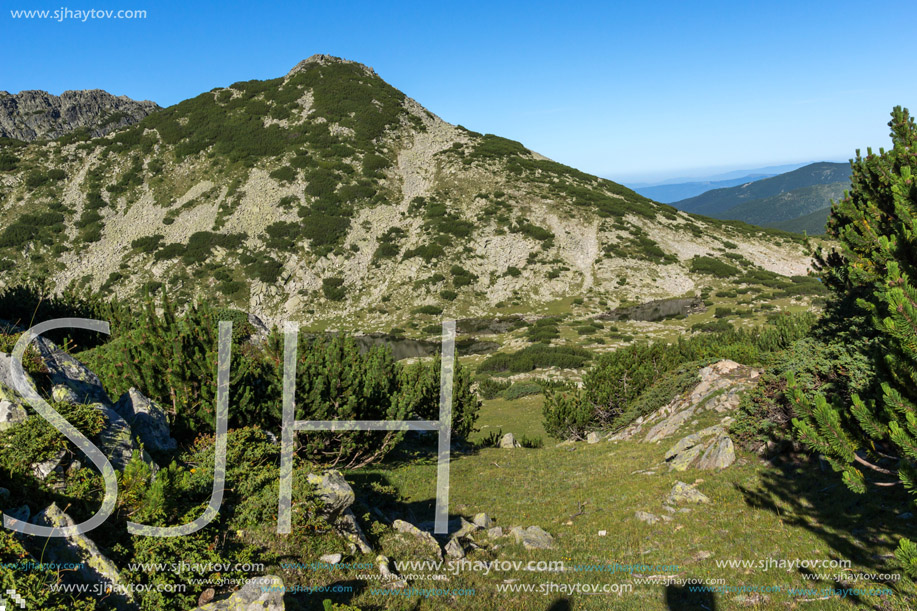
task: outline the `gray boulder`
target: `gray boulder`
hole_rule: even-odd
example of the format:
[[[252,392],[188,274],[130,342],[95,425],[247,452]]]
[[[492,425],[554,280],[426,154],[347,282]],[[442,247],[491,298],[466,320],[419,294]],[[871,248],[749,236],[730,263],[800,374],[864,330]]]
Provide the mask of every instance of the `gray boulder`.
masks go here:
[[[322,474],[307,474],[308,482],[314,485],[318,496],[322,504],[321,510],[332,522],[354,503],[355,497],[354,491],[340,472],[336,470],[330,470]]]
[[[520,529],[514,533],[517,543],[521,542],[526,549],[549,549],[553,548],[553,536],[537,526],[530,526],[524,530]]]
[[[106,423],[101,432],[94,437],[93,441],[112,464],[116,470],[123,470],[132,457],[133,450],[138,448],[134,442],[130,426],[119,414],[105,404],[95,403],[93,407],[104,415]]]
[[[34,343],[37,347],[44,363],[48,369],[52,384],[58,384],[66,386],[76,395],[78,403],[99,403],[110,405],[111,401],[97,376],[76,359],[63,351],[52,342],[44,337],[39,337]]]
[[[285,587],[281,577],[269,575],[253,578],[246,582],[244,586],[226,599],[209,603],[192,609],[192,611],[284,611],[285,607],[284,600]]]
[[[721,435],[712,442],[698,462],[697,467],[701,469],[722,469],[727,467],[734,463],[736,459],[734,443],[728,435]]]
[[[501,448],[517,448],[521,447],[521,444],[517,442],[513,433],[507,433],[501,438],[499,446]]]
[[[438,559],[442,560],[442,551],[439,544],[430,532],[424,531],[410,523],[396,518],[392,525],[394,530],[401,533],[407,534],[417,539],[433,552]]]
[[[133,597],[130,590],[119,587],[122,583],[117,566],[100,551],[93,541],[83,534],[77,534],[64,537],[44,538],[33,537],[34,544],[42,547],[44,561],[64,563],[81,563],[79,569],[74,572],[75,580],[84,583],[100,583],[113,586],[111,598],[119,609],[132,607]],[[61,528],[74,526],[75,522],[55,504],[52,504],[36,516],[33,522],[38,525]]]
[[[166,413],[158,404],[146,397],[135,388],[131,388],[124,394],[114,406],[114,411],[126,421],[134,434],[143,445],[146,450],[156,453],[164,453],[173,451],[178,447],[175,439],[171,437]]]
[[[600,440],[598,433],[594,432],[590,432],[589,434],[588,432],[586,439],[587,443],[591,444],[595,444],[599,442]]]
[[[26,420],[27,414],[24,408],[17,402],[10,401],[0,397],[0,431],[6,430]]]
[[[709,503],[710,501],[708,497],[695,488],[697,487],[677,480],[666,500],[671,503],[681,503],[685,502],[692,503]]]
[[[481,512],[473,516],[472,522],[478,527],[482,529],[490,529],[493,525],[493,521],[485,512]]]

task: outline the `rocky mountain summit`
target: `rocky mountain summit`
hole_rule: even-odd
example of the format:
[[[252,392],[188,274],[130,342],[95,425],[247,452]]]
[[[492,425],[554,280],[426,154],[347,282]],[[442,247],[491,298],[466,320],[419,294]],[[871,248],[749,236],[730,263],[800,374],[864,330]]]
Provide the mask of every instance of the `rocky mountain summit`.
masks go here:
[[[41,274],[60,288],[71,283],[126,299],[164,289],[182,303],[201,295],[256,314],[269,323],[292,318],[343,329],[358,319],[363,330],[385,331],[416,315],[487,316],[511,308],[545,309],[560,300],[582,295],[598,311],[629,303],[697,294],[711,280],[728,277],[742,283],[806,274],[810,262],[798,237],[691,215],[647,199],[618,184],[552,161],[517,142],[447,123],[381,79],[370,67],[325,55],[315,55],[275,80],[237,82],[148,115],[138,124],[89,140],[0,145],[0,286]]]
[[[136,101],[125,96],[115,96],[102,90],[89,90],[67,91],[58,96],[39,90],[26,90],[16,94],[0,91],[0,137],[10,138],[23,141],[52,140],[81,129],[86,131],[90,137],[98,137],[136,123],[151,113],[161,109],[156,103],[149,101]]]

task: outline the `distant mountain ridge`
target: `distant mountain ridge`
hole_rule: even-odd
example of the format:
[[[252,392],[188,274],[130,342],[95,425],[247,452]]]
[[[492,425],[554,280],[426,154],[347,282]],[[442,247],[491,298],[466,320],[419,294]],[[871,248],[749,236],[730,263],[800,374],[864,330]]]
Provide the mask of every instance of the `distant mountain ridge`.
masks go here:
[[[775,176],[775,174],[753,174],[736,178],[714,181],[702,181],[660,185],[645,187],[633,188],[636,192],[655,201],[670,204],[674,202],[699,195],[711,190],[736,186]]]
[[[115,96],[105,91],[96,89],[91,90],[65,91],[59,96],[38,90],[26,90],[14,95],[0,90],[0,137],[26,141],[55,139],[81,129],[87,131],[90,137],[103,136],[115,130],[137,123],[151,113],[160,109],[156,103],[149,101],[136,101],[125,96]]]
[[[825,225],[821,223],[820,230],[813,232],[820,218],[826,219],[832,201],[838,200],[849,186],[850,166],[846,163],[817,162],[780,175],[730,188],[715,189],[697,196],[672,203],[674,207],[684,211],[722,219],[737,220],[752,224],[798,232],[823,233]],[[793,220],[804,218],[797,227]]]

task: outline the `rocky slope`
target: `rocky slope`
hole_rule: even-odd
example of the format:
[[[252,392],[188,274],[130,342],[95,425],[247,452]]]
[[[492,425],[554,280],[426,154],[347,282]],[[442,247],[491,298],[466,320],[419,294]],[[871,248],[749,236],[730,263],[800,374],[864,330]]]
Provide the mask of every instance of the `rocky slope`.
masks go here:
[[[0,156],[0,283],[47,276],[60,288],[69,283],[123,297],[164,290],[180,301],[203,293],[273,321],[292,317],[313,325],[383,330],[443,313],[458,317],[513,311],[539,312],[575,297],[597,312],[627,302],[694,294],[730,275],[733,283],[750,275],[805,275],[810,262],[796,237],[733,223],[697,217],[651,201],[622,186],[551,161],[516,142],[446,123],[360,64],[322,55],[306,59],[283,77],[218,88],[151,115],[133,127],[87,141],[3,145]],[[710,270],[710,260],[729,262],[725,269]],[[707,267],[698,273],[698,256]]]
[[[28,90],[16,94],[0,91],[0,137],[28,141],[54,139],[81,129],[93,137],[103,136],[110,132],[136,123],[161,107],[150,101],[136,101],[124,96],[116,96],[100,90],[65,91],[59,97],[44,91]]]

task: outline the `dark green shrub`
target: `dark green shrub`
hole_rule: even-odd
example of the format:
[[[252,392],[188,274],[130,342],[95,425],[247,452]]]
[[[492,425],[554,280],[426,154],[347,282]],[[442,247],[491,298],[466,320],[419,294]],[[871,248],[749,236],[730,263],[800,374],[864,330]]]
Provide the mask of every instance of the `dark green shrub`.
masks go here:
[[[710,275],[720,278],[735,277],[741,273],[737,268],[711,257],[703,256],[695,256],[691,261],[690,266],[690,270],[695,273]]]
[[[343,301],[346,297],[346,289],[344,286],[344,279],[339,277],[329,277],[322,280],[322,291],[326,299],[330,301]]]

